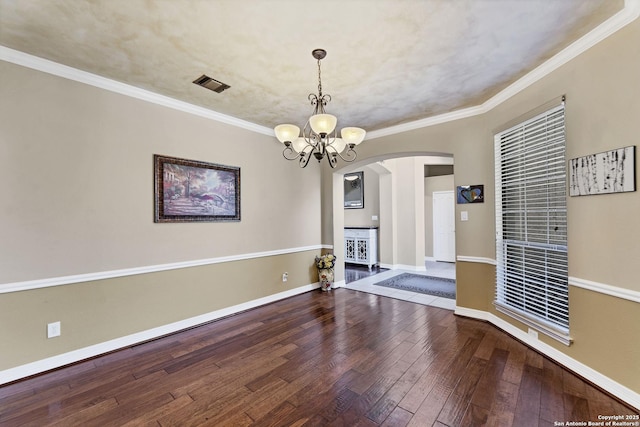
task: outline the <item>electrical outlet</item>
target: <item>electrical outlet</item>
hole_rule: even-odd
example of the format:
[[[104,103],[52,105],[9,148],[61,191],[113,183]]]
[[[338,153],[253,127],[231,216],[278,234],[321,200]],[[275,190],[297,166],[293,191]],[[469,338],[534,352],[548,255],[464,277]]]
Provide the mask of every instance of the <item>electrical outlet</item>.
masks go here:
[[[61,335],[61,323],[59,320],[58,322],[50,323],[47,326],[47,338],[52,338],[57,337]]]
[[[535,330],[531,328],[528,328],[528,335],[537,340],[538,338],[538,332]]]
[[[288,272],[286,272],[282,274],[282,282],[287,282],[288,278]]]
[[[372,215],[372,220],[374,221],[378,221],[378,216],[376,215]]]

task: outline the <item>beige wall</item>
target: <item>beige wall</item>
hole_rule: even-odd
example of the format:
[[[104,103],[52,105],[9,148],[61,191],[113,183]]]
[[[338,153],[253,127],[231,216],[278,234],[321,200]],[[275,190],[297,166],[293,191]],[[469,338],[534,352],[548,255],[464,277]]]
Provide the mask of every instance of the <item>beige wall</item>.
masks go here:
[[[303,170],[295,163],[282,160],[281,146],[271,137],[0,61],[0,180],[3,184],[3,201],[0,208],[2,235],[0,239],[0,284],[57,278],[66,276],[153,266],[315,246],[321,245],[320,169],[314,164]],[[308,250],[293,254],[102,280],[28,291],[0,294],[0,370],[118,337],[316,282],[312,256],[317,252]],[[241,167],[241,222],[227,223],[154,224],[153,220],[153,153]],[[62,320],[62,337],[46,340],[46,323]],[[280,282],[283,271],[289,271],[289,282]]]
[[[0,371],[61,354],[185,320],[306,285],[317,280],[317,273],[312,262],[317,250],[195,267],[59,286],[33,290],[0,294],[0,338],[3,348],[0,354]],[[46,323],[61,321],[62,336],[52,339],[46,339]],[[285,271],[289,273],[288,282],[282,283],[281,274]]]
[[[566,112],[567,159],[630,145],[637,145],[638,137],[637,123],[640,110],[640,19],[629,25],[485,114],[442,124],[365,141],[359,148],[359,161],[364,162],[406,154],[451,153],[455,159],[455,185],[485,184],[485,203],[465,205],[470,220],[461,223],[456,205],[456,250],[458,256],[495,259],[494,176],[493,131],[514,119],[563,94],[567,97]],[[568,198],[568,234],[570,290],[570,324],[574,342],[569,348],[542,335],[540,339],[560,351],[640,394],[640,343],[637,339],[640,320],[640,304],[574,286],[585,281],[598,283],[636,292],[640,291],[637,269],[639,260],[640,224],[640,191],[631,193]],[[457,262],[458,306],[490,313],[526,331],[523,325],[495,311],[491,303],[495,285],[495,267],[489,264]],[[323,219],[330,212],[324,205]]]
[[[379,220],[373,220],[371,216],[380,216],[379,176],[377,172],[368,166],[364,166],[358,170],[364,172],[364,209],[344,209],[344,221],[345,227],[354,226],[379,226]]]
[[[143,266],[320,244],[320,229],[311,225],[320,219],[319,168],[300,169],[295,162],[284,162],[280,154],[281,146],[273,138],[3,62],[0,66],[3,83],[0,87],[0,127],[2,147],[0,179],[4,184],[3,243],[0,247],[0,283]],[[153,153],[241,167],[242,221],[233,223],[157,224],[153,222]]]
[[[394,190],[397,194],[396,198],[397,208],[397,264],[413,266],[424,264],[423,234],[424,224],[423,216],[418,216],[418,204],[423,211],[423,205],[422,198],[416,198],[416,190],[422,192],[422,178],[416,181],[416,159],[408,157],[391,160],[395,163],[396,185]],[[422,245],[422,250],[420,255],[416,251],[418,244]],[[421,255],[422,259],[421,263],[417,263],[416,258]],[[416,237],[422,237],[418,243]],[[421,224],[422,228],[418,229]]]

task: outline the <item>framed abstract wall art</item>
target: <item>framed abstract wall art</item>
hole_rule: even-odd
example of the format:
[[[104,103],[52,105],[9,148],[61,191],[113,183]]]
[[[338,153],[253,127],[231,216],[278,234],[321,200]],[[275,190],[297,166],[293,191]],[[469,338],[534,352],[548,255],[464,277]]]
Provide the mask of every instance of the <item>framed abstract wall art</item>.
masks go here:
[[[480,203],[484,203],[484,185],[469,185],[465,186],[457,186],[457,204]]]
[[[158,155],[154,155],[154,177],[155,197],[154,222],[158,223],[167,222],[201,222],[240,221],[240,167],[235,167]]]
[[[569,196],[577,196],[627,192],[636,191],[635,164],[635,146],[625,147],[569,160]]]

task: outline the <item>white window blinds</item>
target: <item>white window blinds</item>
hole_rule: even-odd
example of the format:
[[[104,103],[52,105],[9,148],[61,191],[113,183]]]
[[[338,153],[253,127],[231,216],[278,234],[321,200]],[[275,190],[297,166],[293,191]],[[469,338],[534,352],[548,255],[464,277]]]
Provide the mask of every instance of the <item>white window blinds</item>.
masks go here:
[[[506,313],[568,344],[569,340],[566,195],[564,103],[500,133],[495,136],[497,264],[496,308]]]

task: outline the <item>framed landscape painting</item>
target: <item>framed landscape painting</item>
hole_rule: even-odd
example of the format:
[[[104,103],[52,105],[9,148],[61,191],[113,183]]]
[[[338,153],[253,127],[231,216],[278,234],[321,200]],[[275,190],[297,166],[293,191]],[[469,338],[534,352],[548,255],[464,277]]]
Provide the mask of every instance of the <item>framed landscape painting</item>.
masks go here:
[[[201,222],[240,221],[240,168],[236,167],[170,157],[154,155],[155,197],[154,222]]]

